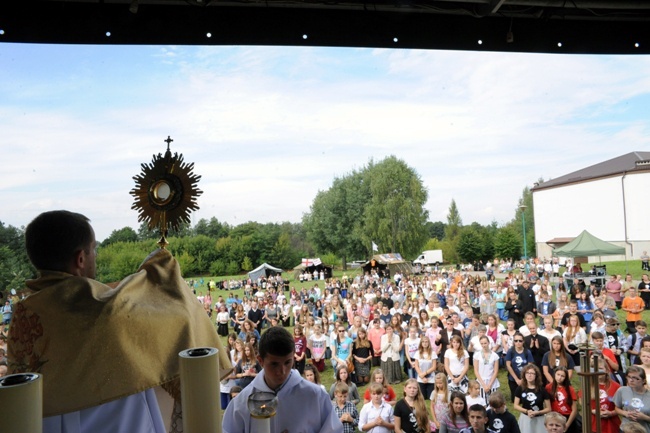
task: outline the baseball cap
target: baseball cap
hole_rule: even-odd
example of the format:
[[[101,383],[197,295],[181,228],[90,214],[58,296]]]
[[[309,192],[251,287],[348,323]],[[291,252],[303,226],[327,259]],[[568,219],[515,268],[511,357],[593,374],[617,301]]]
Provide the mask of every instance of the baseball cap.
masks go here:
[[[618,319],[616,318],[609,318],[608,320],[607,318],[606,324],[610,325],[613,324],[618,324],[620,323]]]

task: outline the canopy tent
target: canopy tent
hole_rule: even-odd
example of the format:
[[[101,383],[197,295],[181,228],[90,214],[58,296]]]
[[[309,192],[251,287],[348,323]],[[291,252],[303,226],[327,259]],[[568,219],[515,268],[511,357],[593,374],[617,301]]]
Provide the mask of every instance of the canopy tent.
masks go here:
[[[626,249],[622,246],[618,246],[602,240],[592,235],[585,230],[572,241],[565,245],[552,251],[553,256],[572,257],[604,256],[613,255],[625,255]]]
[[[373,269],[377,269],[381,276],[381,271],[388,272],[388,276],[393,276],[397,272],[408,275],[412,273],[412,265],[404,260],[399,253],[387,253],[385,254],[378,254],[373,256],[370,261],[366,262],[362,267],[364,272],[369,272]]]
[[[267,277],[271,275],[281,274],[283,271],[282,269],[274,267],[264,262],[263,264],[248,273],[249,278],[254,281],[261,277]]]
[[[333,267],[323,264],[320,258],[303,258],[301,264],[293,268],[295,278],[298,279],[300,274],[304,272],[309,272],[311,275],[315,271],[319,273],[322,270],[326,279],[332,277]]]

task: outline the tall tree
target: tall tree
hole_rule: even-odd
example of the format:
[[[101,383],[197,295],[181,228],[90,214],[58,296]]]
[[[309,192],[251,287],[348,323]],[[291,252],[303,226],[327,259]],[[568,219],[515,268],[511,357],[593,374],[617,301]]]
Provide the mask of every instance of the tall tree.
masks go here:
[[[506,258],[515,259],[520,256],[522,249],[522,242],[519,234],[513,227],[505,226],[498,230],[495,238],[494,249],[495,257],[506,259]]]
[[[455,201],[453,198],[450,204],[448,213],[447,218],[447,224],[445,228],[445,238],[452,241],[455,240],[459,233],[462,226],[463,226],[461,217]]]
[[[331,188],[317,194],[308,214],[303,216],[303,224],[310,240],[321,254],[332,252],[341,257],[345,267],[348,257],[366,257],[372,254],[371,243],[375,242],[386,251],[399,252],[406,256],[414,255],[421,249],[428,237],[425,225],[429,214],[423,207],[428,195],[418,174],[395,156],[391,156],[377,163],[371,160],[368,165],[359,171],[354,171],[346,176],[335,178]]]
[[[390,248],[390,252],[399,252],[406,257],[414,256],[420,252],[428,237],[425,225],[428,219],[428,212],[424,207],[428,197],[428,193],[416,171],[410,167],[403,161],[393,155],[376,164],[370,163],[366,174],[370,187],[370,200],[365,207],[364,216],[364,231],[368,239],[376,242],[385,248]]]
[[[484,248],[483,239],[479,231],[476,226],[470,225],[461,229],[457,240],[457,252],[460,259],[466,262],[473,263],[478,261],[484,259]]]
[[[334,252],[342,258],[343,267],[345,268],[348,257],[362,258],[366,256],[368,250],[364,245],[364,238],[362,233],[363,213],[370,194],[362,172],[354,171],[347,176],[335,178],[330,189],[318,192],[308,213],[303,216],[303,225],[309,239],[320,253]]]
[[[494,246],[496,235],[498,231],[498,223],[493,220],[489,225],[483,226],[475,222],[471,224],[476,227],[481,237],[483,248],[483,254],[481,258],[484,263],[494,258]]]

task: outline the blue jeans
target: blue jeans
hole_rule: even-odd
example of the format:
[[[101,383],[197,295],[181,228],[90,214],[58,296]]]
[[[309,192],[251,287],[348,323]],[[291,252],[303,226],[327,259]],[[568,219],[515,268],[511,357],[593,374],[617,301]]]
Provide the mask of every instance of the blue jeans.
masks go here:
[[[407,367],[407,374],[409,378],[416,379],[417,377],[417,373],[414,367]],[[406,361],[406,364],[408,364],[408,361]]]

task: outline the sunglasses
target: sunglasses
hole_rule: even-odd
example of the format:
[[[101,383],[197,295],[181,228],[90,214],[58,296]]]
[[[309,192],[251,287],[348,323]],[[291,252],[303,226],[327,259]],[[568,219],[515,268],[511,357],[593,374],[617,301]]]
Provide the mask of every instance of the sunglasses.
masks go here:
[[[519,339],[513,341],[516,343],[517,342],[522,342],[523,344],[523,340]]]

